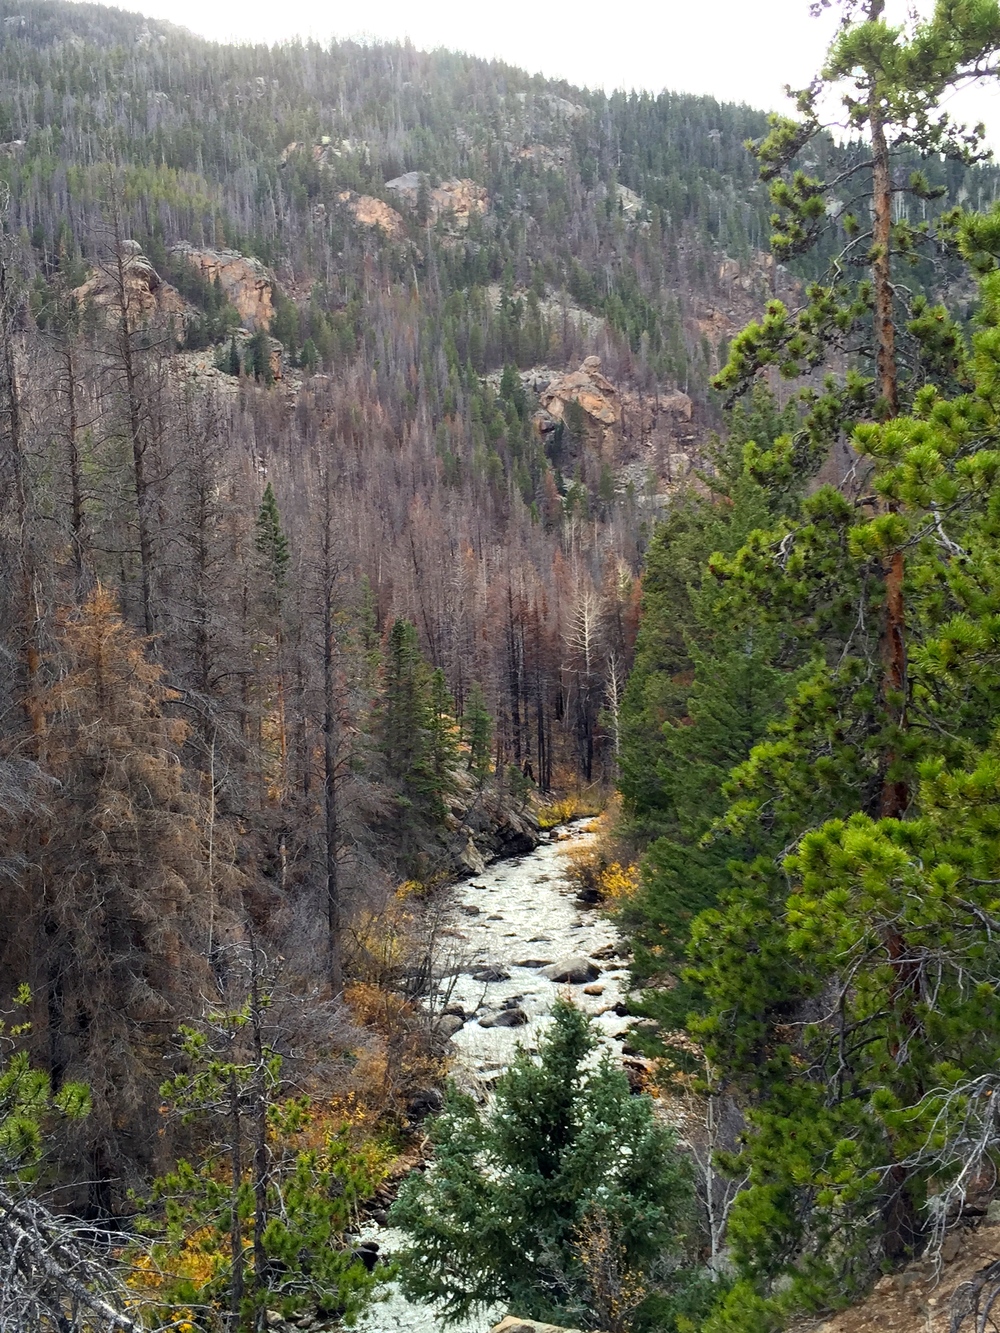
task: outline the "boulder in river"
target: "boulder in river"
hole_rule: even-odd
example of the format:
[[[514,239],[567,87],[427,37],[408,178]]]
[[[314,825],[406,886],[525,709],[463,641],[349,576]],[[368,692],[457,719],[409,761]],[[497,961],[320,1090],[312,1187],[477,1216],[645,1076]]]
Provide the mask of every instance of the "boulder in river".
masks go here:
[[[528,1016],[521,1007],[512,1007],[493,1014],[488,1014],[479,1019],[479,1026],[486,1028],[505,1027],[515,1027],[522,1026],[528,1023]]]
[[[465,1019],[454,1014],[443,1014],[439,1020],[437,1026],[437,1033],[445,1040],[449,1039],[457,1033],[465,1025]]]
[[[599,968],[587,958],[581,955],[571,955],[558,960],[549,966],[542,969],[542,975],[556,983],[582,984],[595,981],[600,973]]]
[[[519,967],[528,968],[542,968],[551,964],[553,960],[549,958],[542,958],[540,959],[530,958],[518,960],[512,965]]]
[[[480,982],[491,983],[506,981],[510,979],[510,975],[504,968],[497,966],[492,965],[479,968],[472,972],[473,980]]]

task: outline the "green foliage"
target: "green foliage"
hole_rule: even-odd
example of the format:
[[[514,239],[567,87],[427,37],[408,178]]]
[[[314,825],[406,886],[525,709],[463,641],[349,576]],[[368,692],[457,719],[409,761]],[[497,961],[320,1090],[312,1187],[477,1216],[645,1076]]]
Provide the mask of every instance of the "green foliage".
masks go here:
[[[631,1096],[625,1076],[605,1057],[595,1065],[587,1061],[597,1042],[587,1017],[567,1002],[558,1002],[537,1062],[523,1049],[497,1083],[495,1105],[483,1115],[469,1098],[451,1090],[443,1113],[430,1128],[436,1156],[431,1171],[408,1179],[391,1213],[392,1221],[407,1230],[411,1241],[400,1257],[403,1288],[411,1298],[439,1302],[447,1318],[459,1319],[477,1307],[502,1301],[526,1316],[592,1328],[600,1318],[581,1239],[597,1213],[607,1221],[621,1253],[622,1272],[644,1285],[646,1298],[633,1327],[645,1328],[656,1301],[654,1267],[673,1269],[659,1296],[682,1290],[690,1275],[680,1268],[691,1197],[690,1176],[669,1131],[656,1121],[649,1098]],[[657,1328],[670,1326],[662,1304],[656,1309]]]
[[[291,556],[289,540],[282,526],[276,498],[272,484],[267,482],[257,518],[255,536],[255,547],[262,559],[266,573],[275,590],[280,593],[286,584],[288,568]]]
[[[759,622],[812,645],[812,663],[796,677],[782,714],[720,787],[728,805],[707,838],[764,838],[787,852],[733,863],[719,904],[694,920],[687,982],[706,997],[705,1011],[691,1026],[717,1076],[743,1097],[748,1127],[741,1147],[721,1163],[750,1182],[730,1214],[729,1242],[741,1281],[768,1321],[849,1297],[870,1282],[880,1258],[898,1260],[937,1235],[961,1200],[974,1163],[995,1152],[995,1137],[978,1138],[994,1085],[1000,1038],[991,1011],[1000,974],[993,929],[998,875],[994,785],[997,780],[996,700],[1000,697],[1000,657],[996,645],[1000,505],[995,386],[1000,380],[1000,277],[991,270],[981,282],[981,310],[969,360],[975,380],[968,392],[951,398],[929,385],[917,395],[911,415],[857,426],[853,440],[883,506],[862,508],[828,487],[811,494],[793,521],[752,533],[736,556],[711,560],[727,594],[755,609]],[[904,593],[907,675],[903,687],[883,688],[879,616],[887,554],[907,549]],[[881,817],[885,783],[901,783],[909,794],[904,818]],[[712,1329],[743,1328],[744,1318],[734,1296],[715,1315]],[[961,232],[972,251],[986,229],[970,221]]]
[[[253,335],[246,349],[245,358],[245,367],[248,374],[252,374],[255,379],[262,382],[267,386],[271,386],[274,381],[274,375],[271,359],[271,348],[269,335],[265,329],[259,328]]]
[[[385,1171],[377,1145],[355,1146],[349,1127],[323,1117],[307,1098],[290,1096],[283,1081],[281,1057],[261,1030],[271,998],[261,993],[237,1009],[208,1014],[201,1028],[183,1027],[180,1034],[186,1071],[163,1083],[164,1102],[194,1128],[203,1149],[196,1164],[182,1158],[174,1170],[156,1181],[145,1227],[155,1236],[138,1270],[156,1273],[157,1299],[165,1309],[201,1309],[213,1328],[255,1329],[263,1309],[277,1308],[290,1315],[307,1309],[351,1319],[364,1307],[376,1283],[347,1243],[344,1233],[354,1220],[358,1204],[371,1197]]]
[[[896,354],[882,344],[878,291],[896,264],[915,269],[927,280],[930,271],[924,254],[951,240],[953,223],[947,211],[927,207],[928,201],[942,198],[946,187],[931,184],[928,173],[945,158],[968,164],[981,158],[978,137],[952,122],[940,103],[948,90],[973,77],[1000,44],[1000,13],[991,2],[958,12],[952,4],[940,3],[931,18],[912,22],[908,30],[885,23],[880,6],[848,8],[818,81],[797,95],[800,119],[771,116],[769,135],[751,144],[775,207],[771,248],[779,258],[813,255],[810,277],[816,278],[819,257],[829,262],[825,274],[807,285],[805,305],[795,313],[778,300],[770,301],[764,319],[753,321],[732,341],[728,362],[714,383],[733,397],[745,391],[761,372],[775,368],[783,378],[796,379],[824,365],[834,351],[849,353],[856,369],[801,392],[808,409],[799,446],[819,466],[839,432],[866,417],[884,418],[896,411],[895,394],[905,407],[927,383],[952,391],[965,382],[964,349],[954,318],[918,292],[910,301],[897,286]],[[858,144],[851,162],[822,162],[825,129],[818,112],[822,88],[839,90],[850,125],[870,138],[872,148]],[[858,222],[862,197],[874,201],[875,229],[880,206],[888,209],[890,190],[895,210],[886,242]],[[910,169],[879,185],[878,153],[884,153],[888,172],[903,163]],[[806,151],[821,160],[810,170],[802,167]],[[830,205],[845,190],[844,207]],[[815,174],[815,166],[825,164],[828,175]]]
[[[0,1017],[0,1179],[6,1186],[31,1180],[43,1156],[46,1133],[52,1120],[59,1117],[78,1119],[87,1115],[89,1110],[89,1093],[86,1085],[76,1082],[67,1082],[54,1092],[48,1074],[31,1064],[27,1051],[19,1048],[31,1030],[27,1018],[11,1023],[9,1017]],[[31,1003],[31,994],[23,984],[15,994],[15,1006],[26,1013]]]
[[[779,711],[804,649],[785,632],[765,623],[749,601],[720,586],[708,567],[723,551],[736,552],[756,528],[798,503],[794,478],[784,487],[767,491],[748,474],[741,459],[765,447],[792,423],[788,412],[778,412],[771,394],[759,386],[750,403],[733,411],[727,441],[716,449],[713,496],[690,492],[675,508],[650,542],[643,584],[643,616],[622,711],[621,789],[632,834],[649,840],[637,893],[621,902],[620,919],[635,948],[634,979],[644,984],[675,975],[683,963],[693,917],[714,904],[729,881],[728,863],[769,847],[773,840],[757,830],[705,839],[727,805],[721,788],[732,767],[746,759]],[[639,1010],[670,1031],[700,999],[683,980],[667,989],[654,984],[644,991]]]
[[[398,620],[392,625],[386,642],[381,689],[377,704],[378,735],[388,777],[395,790],[404,822],[436,826],[444,816],[446,798],[455,788],[455,770],[458,760],[457,725],[454,719],[454,706],[442,670],[431,671],[420,652],[416,629],[410,621]]]
[[[463,737],[468,748],[467,767],[481,786],[491,772],[491,754],[493,725],[481,686],[478,682],[473,682],[466,700],[462,723]]]
[[[762,489],[765,511],[707,558],[701,579],[715,584],[714,610],[724,618],[708,640],[678,720],[676,695],[649,670],[635,687],[640,740],[655,765],[624,764],[624,792],[636,816],[671,830],[650,848],[633,914],[639,967],[670,983],[649,1008],[664,1023],[676,1023],[678,997],[700,1007],[688,1026],[708,1060],[708,1080],[741,1103],[747,1131],[718,1165],[747,1182],[730,1215],[727,1239],[738,1280],[706,1325],[714,1331],[780,1326],[796,1311],[848,1300],[869,1284],[881,1263],[898,1261],[938,1237],[960,1203],[971,1166],[996,1152],[995,1135],[979,1139],[1000,1038],[987,1011],[1000,978],[993,928],[996,844],[990,791],[996,775],[995,528],[998,516],[995,401],[998,311],[994,221],[949,215],[941,234],[985,276],[971,350],[949,314],[918,297],[901,320],[884,302],[895,266],[914,264],[930,227],[895,214],[885,246],[827,205],[838,183],[803,171],[800,154],[820,139],[818,83],[799,96],[800,122],[777,119],[756,152],[776,205],[774,249],[786,258],[820,251],[831,227],[847,236],[825,279],[807,286],[805,306],[793,314],[779,301],[734,339],[717,387],[739,395],[771,369],[793,380],[848,352],[849,368],[802,393],[802,425],[747,441],[732,494],[734,515],[742,486]],[[880,140],[971,160],[976,145],[937,110],[940,97],[1000,43],[1000,15],[991,3],[960,14],[946,4],[905,32],[883,23],[878,6],[848,8],[822,78],[848,81],[847,116],[871,141],[859,147],[853,188],[871,189],[873,217],[888,220],[894,187],[925,201],[934,191],[927,174],[911,173],[907,186],[878,178],[891,155]],[[750,698],[727,667],[727,626],[750,631],[765,657],[753,676],[762,704],[747,726],[719,708],[719,688]],[[697,663],[682,630],[698,603],[674,593],[653,606],[656,620],[636,659]],[[851,432],[859,482],[801,492],[844,430]],[[692,758],[702,764],[704,822],[692,824],[684,800],[697,783]],[[663,764],[641,711],[662,707]],[[680,949],[699,895],[688,947],[689,966],[676,983]],[[746,750],[741,762],[719,745],[719,737]],[[683,515],[668,541],[682,550]]]

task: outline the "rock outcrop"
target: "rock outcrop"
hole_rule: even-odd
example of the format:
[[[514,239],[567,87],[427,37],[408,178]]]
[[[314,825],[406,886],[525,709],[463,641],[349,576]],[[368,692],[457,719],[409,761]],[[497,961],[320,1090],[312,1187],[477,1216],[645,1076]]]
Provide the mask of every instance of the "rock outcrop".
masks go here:
[[[601,362],[597,356],[588,356],[578,370],[557,376],[541,392],[539,398],[541,409],[535,419],[536,428],[543,434],[549,433],[565,420],[568,403],[574,403],[583,411],[587,442],[605,457],[615,457],[621,413],[618,389],[600,372]]]
[[[288,144],[279,156],[279,165],[284,166],[294,154],[308,154],[314,163],[321,167],[329,169],[333,167],[336,159],[349,155],[357,155],[367,162],[370,158],[370,146],[367,141],[344,138],[335,143],[329,136],[323,136],[318,142],[311,144],[295,141]]]
[[[185,241],[171,248],[171,256],[189,263],[198,270],[208,283],[214,283],[217,277],[227,299],[239,313],[242,322],[248,329],[269,328],[274,313],[272,300],[273,278],[264,265],[258,260],[231,250],[198,249]]]
[[[645,201],[636,193],[624,185],[618,184],[616,188],[619,210],[626,219],[633,220],[641,216],[646,206]]]
[[[130,321],[136,326],[147,324],[173,324],[178,345],[183,342],[185,320],[195,312],[172,285],[163,281],[137,241],[125,240],[122,244],[122,272]],[[92,271],[85,282],[72,293],[79,306],[89,306],[107,312],[120,303],[121,291],[117,262],[113,257]]]
[[[359,195],[346,189],[337,195],[338,202],[344,205],[347,210],[358,224],[370,228],[379,228],[388,239],[396,240],[405,236],[405,225],[403,219],[397,211],[382,201],[367,195]]]
[[[470,217],[485,214],[489,206],[489,198],[486,189],[467,179],[450,179],[427,189],[428,218],[433,224],[444,218],[450,227],[456,230],[467,229]],[[386,182],[386,189],[392,191],[410,207],[416,207],[420,196],[422,172],[412,171]]]

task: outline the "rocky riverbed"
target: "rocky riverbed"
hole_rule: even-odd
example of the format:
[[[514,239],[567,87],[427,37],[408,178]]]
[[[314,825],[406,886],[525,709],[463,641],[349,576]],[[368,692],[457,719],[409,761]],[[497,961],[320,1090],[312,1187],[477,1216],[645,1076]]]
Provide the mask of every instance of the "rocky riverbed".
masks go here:
[[[580,903],[566,872],[566,852],[584,847],[595,836],[588,822],[553,831],[532,854],[500,862],[449,890],[440,937],[438,990],[429,1002],[442,1034],[449,1033],[453,1075],[459,1084],[482,1099],[509,1063],[519,1043],[533,1050],[549,1022],[553,1001],[565,994],[594,1017],[606,1042],[617,1055],[628,1021],[622,1014],[626,953],[614,928],[599,912]],[[356,1326],[363,1333],[446,1333],[446,1327],[433,1309],[408,1303],[392,1286],[386,1300],[372,1305]],[[506,1311],[497,1309],[448,1329],[448,1333],[486,1333]],[[389,1229],[371,1226],[361,1239],[377,1241],[383,1252],[390,1252],[403,1238]]]

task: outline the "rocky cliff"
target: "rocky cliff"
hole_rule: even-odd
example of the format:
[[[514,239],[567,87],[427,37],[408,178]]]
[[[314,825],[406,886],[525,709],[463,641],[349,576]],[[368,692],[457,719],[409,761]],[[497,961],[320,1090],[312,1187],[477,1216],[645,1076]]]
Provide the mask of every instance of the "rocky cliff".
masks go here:
[[[175,288],[163,280],[136,241],[128,239],[122,243],[122,262],[120,274],[116,257],[110,257],[91,272],[85,282],[72,293],[78,305],[109,311],[118,307],[123,297],[126,301],[130,323],[136,326],[149,323],[172,324],[178,345],[183,342],[185,321],[194,311]]]
[[[248,329],[269,328],[273,315],[272,293],[273,277],[261,262],[232,250],[199,249],[183,241],[170,249],[171,257],[183,260],[199,270],[205,280],[211,284],[218,278],[224,295],[239,313],[242,322]]]
[[[434,224],[443,218],[455,230],[467,229],[470,217],[485,214],[489,207],[489,198],[486,189],[467,179],[452,179],[443,181],[436,187],[427,187],[428,220]],[[386,182],[385,188],[392,191],[410,207],[416,207],[420,197],[422,174],[416,171],[411,171]]]
[[[388,239],[397,240],[405,235],[405,225],[399,213],[386,203],[368,195],[359,195],[350,190],[340,192],[337,196],[337,201],[343,205],[358,224],[368,228],[378,228]]]

